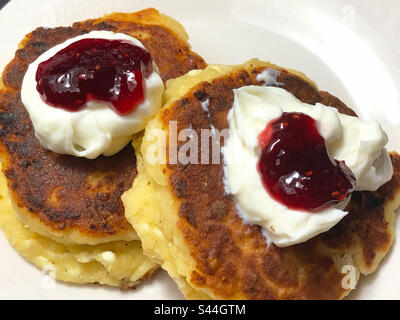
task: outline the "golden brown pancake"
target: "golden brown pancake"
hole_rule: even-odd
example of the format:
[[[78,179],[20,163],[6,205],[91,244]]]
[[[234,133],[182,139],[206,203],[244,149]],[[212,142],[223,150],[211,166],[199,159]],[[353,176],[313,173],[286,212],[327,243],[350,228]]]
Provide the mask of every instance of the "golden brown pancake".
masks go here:
[[[0,227],[12,246],[22,255],[42,270],[42,272],[55,279],[79,284],[86,283],[98,283],[104,285],[120,286],[124,290],[135,286],[142,280],[148,279],[159,266],[143,254],[140,241],[115,241],[94,245],[67,245],[59,243],[26,228],[15,212],[10,199],[5,176],[0,173]]]
[[[255,78],[268,67],[278,71],[277,84],[290,92],[303,102],[311,104],[320,103],[337,108],[339,112],[355,116],[354,112],[337,98],[326,92],[319,90],[314,83],[301,73],[257,60],[252,60],[240,66],[209,66],[203,71],[194,71],[168,83],[164,98],[166,103],[155,118],[148,123],[138,159],[138,175],[131,189],[122,196],[128,220],[132,223],[142,241],[144,253],[164,268],[176,282],[187,299],[340,299],[346,296],[357,282],[360,274],[373,273],[389,249],[393,239],[395,210],[400,203],[400,156],[396,153],[391,154],[394,171],[392,179],[374,192],[354,192],[347,209],[349,213],[333,228],[303,243],[282,248],[272,245],[268,246],[259,226],[244,223],[238,214],[232,195],[225,192],[223,179],[224,175],[222,153],[220,164],[155,164],[149,161],[155,141],[164,151],[169,141],[169,121],[177,121],[178,129],[193,128],[200,138],[200,130],[214,127],[219,130],[228,128],[227,115],[233,104],[233,89],[248,85],[264,85]],[[162,129],[167,135],[166,141],[151,138],[152,129]],[[200,103],[209,99],[209,115]],[[178,150],[186,141],[178,143]]]
[[[39,28],[26,36],[14,58],[5,69],[3,76],[4,87],[0,94],[0,149],[3,160],[3,171],[6,176],[11,198],[21,218],[34,231],[66,244],[74,243],[93,244],[117,240],[132,240],[137,239],[135,232],[125,218],[123,204],[119,196],[130,187],[137,173],[135,153],[132,146],[128,146],[114,156],[108,157],[101,156],[93,160],[58,154],[44,149],[37,139],[29,116],[20,99],[21,82],[29,64],[45,51],[69,38],[96,30],[106,30],[125,33],[139,39],[151,54],[159,69],[163,81],[182,75],[191,70],[206,67],[202,58],[190,50],[185,31],[179,23],[153,9],[148,9],[134,13],[115,13],[102,18],[75,23],[72,27],[46,28]]]

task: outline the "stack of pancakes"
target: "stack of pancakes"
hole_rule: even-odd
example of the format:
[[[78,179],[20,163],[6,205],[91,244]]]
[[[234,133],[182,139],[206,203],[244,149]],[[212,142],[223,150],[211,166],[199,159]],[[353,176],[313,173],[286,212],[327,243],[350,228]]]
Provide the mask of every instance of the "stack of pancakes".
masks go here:
[[[114,156],[108,157],[101,156],[93,160],[58,154],[44,149],[37,139],[29,116],[20,99],[22,79],[30,63],[46,50],[73,37],[95,30],[106,30],[125,33],[140,40],[151,54],[158,67],[163,81],[180,76],[193,69],[205,68],[203,59],[190,50],[187,33],[179,23],[153,9],[130,14],[115,13],[99,19],[76,23],[71,27],[62,27],[53,29],[39,28],[26,36],[14,58],[5,69],[0,96],[0,129],[2,168],[3,174],[0,178],[0,225],[9,241],[22,255],[44,270],[54,270],[56,279],[78,283],[89,283],[94,282],[127,288],[136,285],[140,279],[147,279],[159,266],[143,255],[140,242],[134,230],[125,217],[121,194],[130,188],[137,174],[135,150],[132,146],[128,146]]]
[[[25,38],[13,61],[5,68],[0,99],[0,142],[3,174],[0,178],[0,225],[11,244],[23,255],[41,268],[54,267],[56,279],[79,283],[97,282],[126,288],[135,285],[140,279],[149,277],[159,265],[169,273],[185,296],[191,299],[337,299],[345,297],[353,287],[345,284],[346,266],[354,267],[354,281],[358,282],[359,274],[373,273],[393,242],[395,210],[400,205],[400,155],[391,153],[394,174],[391,180],[374,192],[354,192],[346,210],[350,213],[330,230],[303,243],[284,248],[267,245],[260,226],[245,224],[238,214],[232,195],[225,193],[222,153],[220,164],[177,164],[170,162],[154,163],[148,159],[148,152],[154,141],[151,135],[152,129],[163,130],[167,138],[161,148],[168,149],[170,121],[176,121],[179,129],[192,128],[200,135],[201,129],[215,128],[220,131],[228,127],[227,116],[233,102],[233,89],[248,85],[264,85],[256,79],[266,68],[274,69],[278,76],[275,86],[282,86],[303,102],[311,104],[320,103],[334,107],[343,114],[357,115],[336,97],[318,89],[316,85],[302,73],[258,60],[251,60],[239,66],[206,65],[202,58],[190,50],[185,31],[179,23],[151,9],[131,14],[112,14],[101,19],[79,22],[68,28],[45,29],[39,28]],[[128,146],[114,156],[91,160],[56,154],[41,147],[36,137],[29,117],[20,99],[21,82],[28,65],[47,49],[72,37],[93,30],[107,30],[126,33],[140,40],[152,55],[166,84],[163,108],[148,122],[143,138],[141,133],[133,137],[133,146]],[[203,105],[206,100],[209,104],[206,111]],[[177,142],[178,150],[185,142]]]
[[[154,119],[148,123],[138,158],[138,175],[131,189],[123,195],[127,218],[132,224],[140,237],[145,254],[162,266],[177,283],[186,298],[195,299],[338,299],[345,297],[357,282],[360,274],[369,274],[375,271],[393,241],[395,210],[400,205],[400,156],[396,153],[391,154],[394,171],[392,179],[375,192],[354,192],[351,201],[347,207],[348,215],[330,230],[302,243],[284,248],[268,245],[259,226],[246,224],[239,216],[232,196],[225,192],[222,154],[220,164],[176,164],[168,162],[164,164],[153,164],[149,147],[155,142],[149,134],[154,129],[164,130],[168,141],[174,141],[177,137],[169,138],[169,121],[178,122],[178,130],[191,127],[200,136],[201,129],[214,128],[219,131],[228,128],[227,115],[233,104],[233,89],[248,85],[265,85],[257,80],[257,75],[267,68],[274,69],[278,75],[275,86],[281,86],[303,102],[311,104],[320,103],[334,107],[341,113],[355,116],[354,112],[338,99],[326,92],[318,90],[317,86],[302,73],[257,60],[251,60],[240,66],[210,66],[202,71],[194,71],[168,83],[164,96],[165,100],[164,106]],[[203,107],[202,103],[208,99],[208,113]],[[184,142],[177,142],[179,148]],[[355,279],[346,278],[347,274]]]

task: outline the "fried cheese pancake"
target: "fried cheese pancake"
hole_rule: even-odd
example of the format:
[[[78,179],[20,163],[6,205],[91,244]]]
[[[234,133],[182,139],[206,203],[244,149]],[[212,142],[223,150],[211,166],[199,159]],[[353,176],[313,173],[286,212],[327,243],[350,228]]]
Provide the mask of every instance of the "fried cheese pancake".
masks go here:
[[[112,157],[101,156],[92,160],[54,153],[43,148],[37,139],[29,116],[20,99],[21,82],[29,64],[46,50],[70,38],[96,30],[106,30],[125,33],[140,40],[151,54],[158,67],[163,81],[182,75],[191,70],[205,67],[204,60],[190,50],[185,31],[179,23],[153,9],[149,9],[135,13],[115,13],[98,19],[75,23],[72,27],[46,28],[39,28],[26,36],[14,58],[6,68],[3,75],[4,88],[0,96],[0,122],[2,127],[0,132],[1,154],[3,159],[3,171],[7,179],[11,197],[22,220],[34,231],[60,242],[68,244],[94,244],[117,240],[136,240],[137,236],[129,223],[125,219],[123,206],[119,196],[130,187],[137,173],[134,149],[130,145]]]
[[[155,118],[148,123],[138,159],[138,175],[131,189],[122,195],[128,220],[132,223],[142,241],[144,253],[164,268],[176,282],[187,299],[340,299],[346,296],[358,281],[360,273],[366,275],[374,272],[389,249],[393,239],[395,212],[400,203],[400,156],[396,153],[391,154],[394,172],[392,179],[374,192],[354,192],[346,211],[350,212],[333,228],[303,243],[283,248],[272,245],[268,246],[260,226],[247,224],[239,217],[232,195],[226,193],[223,180],[224,176],[222,153],[220,164],[175,164],[168,160],[166,164],[155,163],[150,158],[155,150],[168,155],[167,145],[177,140],[169,130],[170,121],[176,121],[178,129],[193,128],[200,138],[200,130],[214,128],[220,131],[228,127],[227,115],[234,100],[233,89],[248,85],[263,85],[255,77],[268,67],[277,70],[276,86],[281,86],[303,102],[311,104],[320,103],[337,108],[339,112],[355,116],[354,112],[338,99],[326,92],[320,91],[314,83],[301,73],[257,60],[252,60],[240,66],[210,66],[202,71],[193,71],[168,83],[164,98],[165,104]],[[162,130],[166,135],[166,139],[155,139],[153,129]],[[177,143],[179,150],[187,141]],[[208,100],[208,109],[201,103]]]
[[[151,54],[159,69],[163,81],[185,74],[189,70],[206,67],[203,59],[190,50],[187,33],[179,23],[153,9],[149,9],[134,13],[113,13],[102,18],[75,23],[72,27],[39,28],[26,36],[15,56],[5,69],[0,87],[0,154],[2,162],[2,172],[0,176],[0,226],[10,243],[27,259],[44,270],[52,270],[56,279],[76,283],[99,283],[127,288],[135,285],[142,279],[147,279],[159,266],[144,255],[136,234],[124,215],[124,207],[119,196],[130,187],[137,174],[135,151],[131,144],[112,157],[101,156],[93,160],[57,154],[42,148],[35,136],[32,124],[20,98],[21,83],[29,64],[45,51],[69,38],[95,30],[106,30],[125,33],[139,39]],[[134,138],[135,144],[140,140]]]
[[[12,246],[26,258],[40,268],[43,272],[59,280],[75,283],[98,283],[104,285],[118,286],[122,288],[134,287],[142,280],[149,278],[159,266],[143,255],[140,241],[116,241],[95,245],[64,245],[34,232],[25,227],[16,214],[8,194],[7,182],[4,175],[0,173],[0,227]]]

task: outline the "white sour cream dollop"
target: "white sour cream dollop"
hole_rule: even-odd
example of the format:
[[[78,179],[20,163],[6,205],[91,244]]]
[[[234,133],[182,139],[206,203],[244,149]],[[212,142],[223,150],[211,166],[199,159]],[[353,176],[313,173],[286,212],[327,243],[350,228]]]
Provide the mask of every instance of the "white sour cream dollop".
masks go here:
[[[309,115],[316,121],[319,132],[325,140],[328,152],[331,158],[344,161],[351,170],[356,178],[356,190],[375,190],[390,179],[393,173],[391,162],[385,147],[388,139],[386,134],[377,121],[364,121],[356,117],[341,114],[334,108],[320,104],[312,105],[303,103],[287,91],[281,88],[266,86],[247,86],[234,90],[234,101],[233,106],[228,115],[230,134],[223,150],[225,179],[226,187],[234,196],[240,214],[246,222],[262,226],[267,239],[279,247],[283,247],[303,242],[329,229],[340,221],[348,213],[342,210],[350,199],[345,200],[335,207],[331,207],[316,213],[293,210],[272,198],[265,189],[257,169],[257,164],[262,151],[258,145],[258,137],[269,122],[280,117],[283,112],[299,112]]]
[[[21,90],[21,99],[27,110],[32,121],[36,136],[43,147],[61,154],[67,154],[92,159],[101,155],[110,156],[118,152],[131,141],[132,135],[144,129],[147,120],[161,108],[164,85],[155,65],[152,72],[144,81],[145,100],[131,113],[122,117],[113,111],[106,102],[98,101],[90,101],[80,110],[76,112],[70,112],[66,110],[50,106],[44,102],[36,88],[36,72],[39,64],[47,60],[72,43],[85,38],[97,38],[113,40],[127,40],[140,47],[145,49],[142,43],[137,39],[122,33],[115,33],[108,31],[94,31],[89,33],[69,39],[63,43],[53,47],[38,57],[29,67],[24,77]]]

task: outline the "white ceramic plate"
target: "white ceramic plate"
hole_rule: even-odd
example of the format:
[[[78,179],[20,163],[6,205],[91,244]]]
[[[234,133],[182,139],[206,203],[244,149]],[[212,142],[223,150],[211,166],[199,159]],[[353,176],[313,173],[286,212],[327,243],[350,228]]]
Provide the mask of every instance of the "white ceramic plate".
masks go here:
[[[355,109],[362,117],[379,120],[389,135],[389,148],[400,150],[400,41],[396,30],[400,30],[400,20],[398,16],[400,1],[394,0],[379,1],[373,0],[322,1],[272,0],[246,1],[238,0],[166,1],[112,0],[13,0],[0,11],[0,71],[12,59],[18,43],[24,35],[39,26],[55,27],[98,16],[115,11],[130,12],[150,7],[154,7],[181,22],[188,32],[193,49],[209,63],[239,64],[252,57],[266,59],[280,65],[303,71],[323,89],[330,92]],[[108,288],[92,285],[83,286],[53,283],[35,267],[19,256],[0,232],[0,299],[181,299],[182,297],[173,281],[162,271],[135,290],[122,293],[117,289]],[[397,274],[400,267],[400,242],[396,241],[376,273],[369,277],[360,279],[357,290],[351,294],[349,298],[362,299],[400,299],[400,279]],[[400,237],[400,219],[397,219],[397,237]]]

